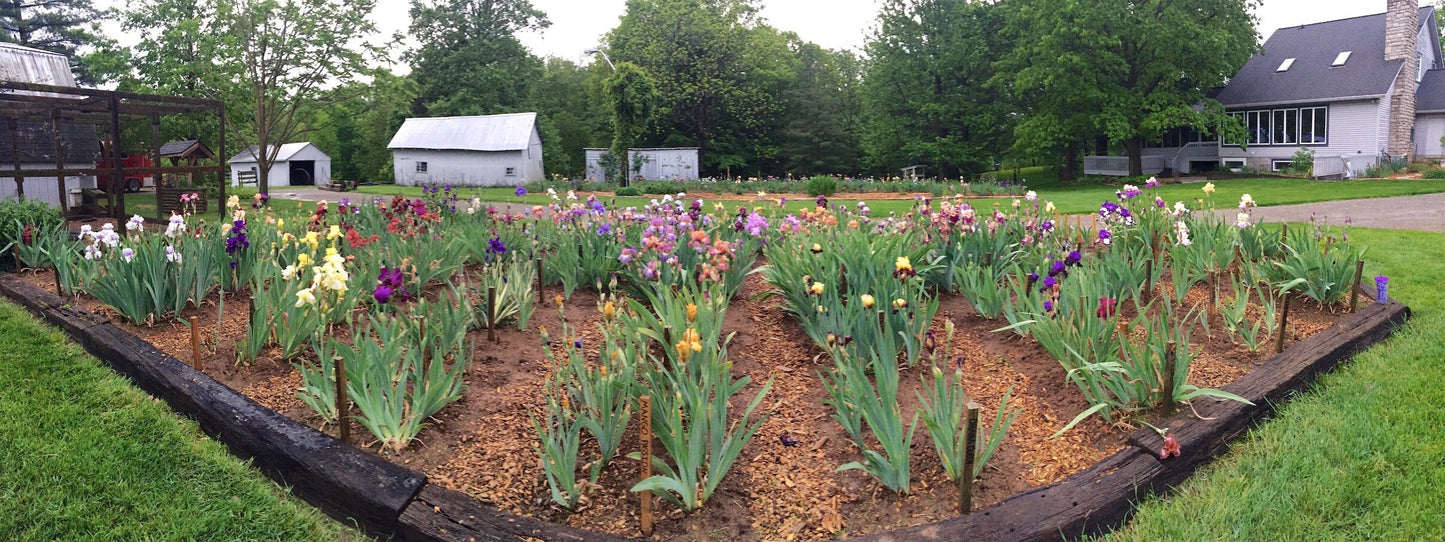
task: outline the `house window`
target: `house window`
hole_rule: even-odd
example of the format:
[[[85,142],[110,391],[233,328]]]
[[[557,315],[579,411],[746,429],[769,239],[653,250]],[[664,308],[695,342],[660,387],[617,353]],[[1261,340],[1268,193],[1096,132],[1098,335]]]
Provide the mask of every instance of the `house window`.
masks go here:
[[[1288,170],[1293,164],[1293,160],[1280,160],[1276,159],[1271,161],[1272,171],[1277,172]]]
[[[1299,143],[1304,144],[1327,144],[1327,130],[1326,107],[1314,107],[1312,108],[1301,108],[1300,113],[1300,136]]]
[[[508,176],[515,176],[515,168],[511,167],[507,167],[505,171],[505,175]]]
[[[1271,133],[1270,128],[1270,111],[1251,111],[1246,113],[1246,120],[1249,133],[1249,138],[1248,143],[1251,145],[1270,145],[1271,141],[1270,137]]]
[[[1423,57],[1422,53],[1417,52],[1417,83],[1421,81],[1425,72],[1426,67],[1423,61]]]
[[[1272,139],[1274,144],[1279,145],[1293,145],[1298,143],[1298,127],[1299,109],[1286,109],[1284,110],[1274,110],[1273,115],[1273,124]]]
[[[1334,67],[1344,66],[1350,57],[1353,51],[1345,51],[1338,54],[1331,66]]]
[[[1296,59],[1294,58],[1286,58],[1275,71],[1280,72],[1284,72],[1288,71]]]
[[[1328,108],[1323,106],[1299,108],[1233,112],[1227,113],[1244,125],[1248,134],[1246,144],[1250,146],[1271,146],[1323,145],[1327,143]],[[1227,144],[1237,145],[1238,141]]]
[[[428,163],[424,161],[417,161],[416,164],[416,172],[421,173],[426,173],[428,170]]]

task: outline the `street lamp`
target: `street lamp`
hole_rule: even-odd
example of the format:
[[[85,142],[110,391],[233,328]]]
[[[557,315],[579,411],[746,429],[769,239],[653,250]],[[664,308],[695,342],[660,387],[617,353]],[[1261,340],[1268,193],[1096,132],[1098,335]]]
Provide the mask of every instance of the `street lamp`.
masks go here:
[[[615,72],[615,66],[605,52],[599,49],[595,48],[588,48],[583,51],[584,54],[591,55],[600,55],[608,64],[611,69]]]

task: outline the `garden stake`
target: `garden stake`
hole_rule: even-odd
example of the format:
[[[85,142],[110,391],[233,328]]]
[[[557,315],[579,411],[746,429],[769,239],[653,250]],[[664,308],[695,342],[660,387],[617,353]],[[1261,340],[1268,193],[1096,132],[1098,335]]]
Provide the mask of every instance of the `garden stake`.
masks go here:
[[[52,266],[52,274],[54,278],[56,290],[58,296],[64,297],[65,295],[59,275],[57,267]],[[1358,284],[1358,276],[1356,281]]]
[[[847,279],[846,275],[847,271],[845,264],[840,264],[839,281],[839,291],[840,295],[845,295],[847,292]],[[843,299],[846,304],[846,297]]]
[[[202,366],[200,346],[198,322],[198,317],[192,315],[189,319],[191,331],[192,365],[198,371],[202,370]]]
[[[1287,293],[1282,294],[1284,298],[1282,310],[1279,325],[1278,335],[1276,349],[1276,353],[1282,352],[1285,340],[1286,323],[1290,305],[1290,298]]]
[[[1281,225],[1281,238],[1280,247],[1283,252],[1287,244],[1288,234],[1288,227],[1286,222]]]
[[[968,514],[972,507],[972,484],[976,458],[976,447],[978,438],[980,406],[971,400],[966,406],[967,414],[964,438],[959,451],[961,455],[961,468],[957,478],[959,497],[958,505],[960,514]]]
[[[334,357],[336,387],[336,402],[338,429],[338,438],[344,443],[349,443],[349,421],[346,415],[349,410],[349,405],[347,400],[345,364],[343,356]]]
[[[887,331],[885,317],[885,311],[879,309],[878,314],[878,321],[880,333],[885,336],[887,335]]]
[[[1174,412],[1176,405],[1174,400],[1175,394],[1175,380],[1174,375],[1176,371],[1176,343],[1172,340],[1167,343],[1163,368],[1164,374],[1162,375],[1163,403],[1166,412]]]
[[[1153,290],[1153,265],[1154,261],[1152,257],[1146,261],[1146,277],[1144,297],[1145,302],[1147,303],[1151,301]]]
[[[1234,246],[1234,257],[1230,266],[1235,281],[1238,281],[1243,269],[1242,253],[1240,245],[1236,244]]]
[[[545,298],[543,290],[544,283],[543,278],[543,260],[539,255],[536,259],[537,281],[537,290],[536,303],[542,303]]]
[[[499,342],[496,335],[496,317],[497,313],[496,302],[496,286],[488,286],[488,339],[490,342],[497,343]]]
[[[643,442],[643,453],[641,475],[641,480],[646,480],[651,477],[652,439],[652,428],[651,401],[650,396],[645,395],[640,398],[643,421],[640,431]],[[644,537],[651,537],[653,530],[653,522],[651,506],[651,491],[644,491],[640,493],[641,515],[641,532]]]
[[[1357,269],[1352,286],[1352,292],[1350,306],[1350,313],[1355,313],[1358,301],[1359,294],[1361,286],[1360,283],[1362,276],[1364,264],[1363,260],[1359,260],[1357,263]]]

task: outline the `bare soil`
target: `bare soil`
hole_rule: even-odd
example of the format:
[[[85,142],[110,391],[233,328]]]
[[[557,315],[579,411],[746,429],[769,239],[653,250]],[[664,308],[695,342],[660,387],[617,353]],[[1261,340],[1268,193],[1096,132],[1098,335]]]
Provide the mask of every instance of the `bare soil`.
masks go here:
[[[910,495],[890,493],[860,471],[835,472],[837,466],[859,459],[858,452],[821,402],[824,394],[817,375],[830,363],[794,320],[772,302],[753,299],[769,287],[754,274],[727,312],[723,334],[736,333],[728,349],[737,375],[750,375],[752,382],[735,400],[739,410],[769,378],[775,383],[763,405],[772,414],[705,507],[688,515],[662,501],[655,538],[663,540],[792,540],[854,536],[956,517],[956,494],[923,428],[915,434],[911,460],[914,483]],[[537,440],[529,415],[541,411],[541,389],[549,367],[537,327],[544,326],[557,337],[563,324],[552,301],[544,301],[525,330],[499,329],[499,343],[487,343],[485,330],[472,332],[477,347],[464,379],[469,387],[460,401],[442,410],[402,453],[383,453],[358,425],[353,427],[353,443],[428,475],[430,481],[519,514],[627,536],[638,535],[638,499],[628,490],[638,479],[640,462],[620,458],[608,467],[575,514],[552,507],[536,453]],[[1088,405],[1076,388],[1066,383],[1062,366],[1030,339],[991,331],[1005,324],[980,318],[962,297],[944,294],[934,326],[941,343],[944,319],[952,318],[958,327],[952,350],[938,357],[963,370],[965,389],[982,407],[981,419],[989,426],[1006,391],[1013,387],[1013,402],[1024,410],[975,486],[975,507],[985,507],[1025,490],[1062,480],[1124,447],[1132,426],[1122,423],[1110,426],[1093,416],[1059,438],[1048,438]],[[214,378],[293,419],[332,433],[295,395],[302,382],[298,372],[272,349],[252,365],[237,365],[235,344],[245,339],[249,302],[244,293],[227,298],[219,318],[215,299],[181,317],[197,316],[203,347],[202,369]],[[1196,329],[1192,347],[1199,351],[1188,380],[1204,388],[1230,383],[1269,358],[1272,344],[1255,353],[1230,343],[1215,317],[1212,337]],[[189,326],[175,321],[142,326],[128,324],[90,297],[76,298],[77,307],[111,316],[115,323],[185,362],[192,359]],[[598,295],[580,290],[561,309],[569,328],[588,344],[597,344]],[[1325,329],[1340,317],[1336,312],[1296,298],[1286,334],[1292,343]],[[904,414],[914,411],[927,362],[903,371],[899,400]],[[22,274],[32,284],[54,292],[54,278],[44,272]],[[1202,285],[1190,293],[1188,302],[1202,303],[1208,296]],[[625,452],[636,450],[638,424],[633,423]],[[558,290],[550,287],[544,296],[549,300]]]

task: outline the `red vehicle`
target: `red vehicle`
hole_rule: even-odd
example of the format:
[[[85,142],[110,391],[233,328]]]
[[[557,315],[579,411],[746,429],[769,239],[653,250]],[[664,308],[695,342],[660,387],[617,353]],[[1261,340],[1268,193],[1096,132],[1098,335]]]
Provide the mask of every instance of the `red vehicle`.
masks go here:
[[[129,193],[138,192],[144,186],[153,186],[154,184],[152,176],[135,173],[125,173],[124,190]],[[134,155],[122,152],[120,156],[121,166],[125,168],[147,168],[155,166],[153,160],[144,154]],[[103,160],[96,163],[96,169],[110,170],[114,168],[114,162],[106,158],[111,155],[109,142],[101,141]],[[97,175],[97,188],[103,191],[109,192],[109,183],[114,173],[102,173]]]

